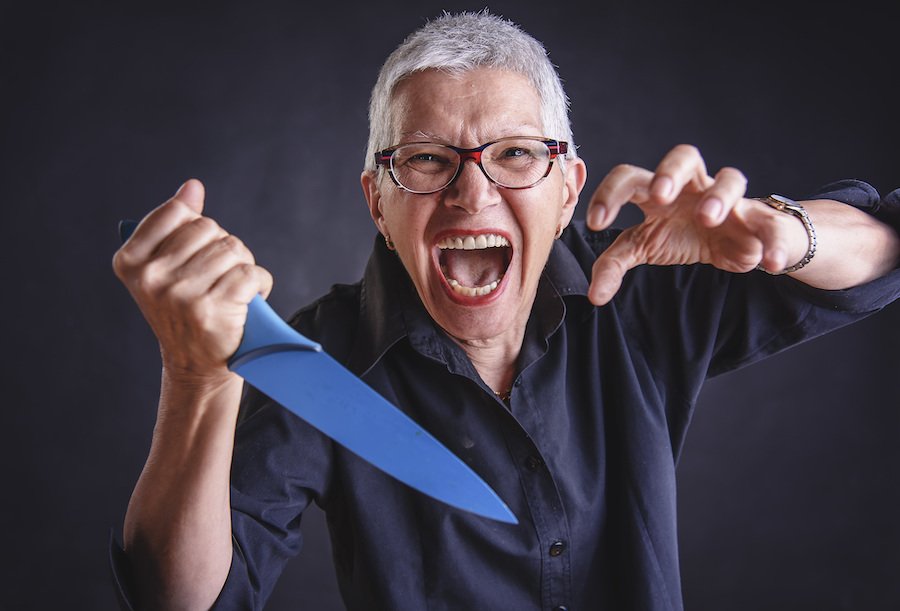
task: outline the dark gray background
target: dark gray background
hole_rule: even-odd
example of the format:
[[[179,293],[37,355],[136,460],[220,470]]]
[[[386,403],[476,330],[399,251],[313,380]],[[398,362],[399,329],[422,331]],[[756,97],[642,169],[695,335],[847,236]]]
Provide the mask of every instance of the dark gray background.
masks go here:
[[[0,191],[3,201],[5,423],[2,432],[4,554],[0,603],[2,609],[113,609],[105,557],[109,527],[120,528],[127,500],[145,458],[154,421],[159,365],[154,339],[110,269],[118,218],[139,216],[165,199],[189,176],[201,178],[208,186],[208,213],[245,240],[277,279],[271,302],[285,316],[333,284],[356,280],[375,235],[358,184],[366,137],[366,101],[379,64],[404,35],[443,9],[478,9],[485,5],[424,2],[323,3],[309,10],[298,3],[192,5],[0,4]],[[712,170],[730,164],[746,171],[753,195],[776,191],[797,196],[842,176],[866,179],[885,193],[898,185],[896,76],[898,63],[895,16],[854,1],[840,10],[783,3],[771,8],[601,2],[586,4],[500,2],[490,5],[545,42],[568,87],[576,136],[590,172],[584,203],[607,170],[620,161],[651,166],[679,141],[699,145]],[[864,322],[742,372],[715,379],[705,391],[679,470],[683,573],[687,609],[694,610],[900,609],[900,494],[898,310],[896,305]],[[307,518],[308,547],[288,568],[269,609],[339,609],[320,514]]]

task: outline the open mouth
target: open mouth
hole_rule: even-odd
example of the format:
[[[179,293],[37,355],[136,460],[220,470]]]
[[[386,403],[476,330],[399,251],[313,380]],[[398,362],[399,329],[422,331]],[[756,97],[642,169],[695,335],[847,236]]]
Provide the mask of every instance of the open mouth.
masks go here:
[[[439,267],[447,283],[454,292],[465,297],[480,297],[488,295],[495,291],[500,285],[511,260],[512,250],[508,239],[504,236],[493,233],[485,233],[474,235],[451,235],[443,238],[436,244],[439,249]]]

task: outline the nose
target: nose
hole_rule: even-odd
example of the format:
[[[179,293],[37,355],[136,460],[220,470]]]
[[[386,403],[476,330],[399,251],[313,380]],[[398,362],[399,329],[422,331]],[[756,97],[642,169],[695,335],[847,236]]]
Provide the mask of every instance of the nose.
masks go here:
[[[502,198],[497,185],[490,181],[482,169],[477,163],[475,158],[464,158],[461,162],[461,166],[457,177],[443,192],[443,200],[446,205],[464,210],[470,214],[476,214],[488,207],[499,204]]]

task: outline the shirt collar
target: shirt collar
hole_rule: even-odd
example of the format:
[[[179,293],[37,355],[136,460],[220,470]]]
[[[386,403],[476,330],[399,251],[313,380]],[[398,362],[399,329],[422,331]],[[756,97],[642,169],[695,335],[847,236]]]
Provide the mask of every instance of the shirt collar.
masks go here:
[[[396,253],[387,249],[383,241],[376,238],[372,253],[361,281],[359,322],[358,333],[347,363],[348,369],[361,376],[377,363],[390,348],[401,339],[408,337],[418,350],[450,365],[451,369],[471,367],[468,363],[459,362],[461,350],[440,332],[425,310],[405,269]],[[541,321],[542,335],[549,337],[560,325],[566,312],[561,298],[575,295],[586,296],[588,288],[587,276],[564,240],[555,240],[541,279],[535,306],[532,318],[537,314]]]

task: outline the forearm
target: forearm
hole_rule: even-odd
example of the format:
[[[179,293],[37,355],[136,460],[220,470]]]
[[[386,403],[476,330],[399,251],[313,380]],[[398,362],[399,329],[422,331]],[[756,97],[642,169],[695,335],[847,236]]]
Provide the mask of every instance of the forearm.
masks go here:
[[[816,230],[818,240],[815,256],[807,266],[791,274],[795,278],[814,287],[830,290],[840,290],[863,284],[886,274],[900,264],[900,238],[892,228],[864,212],[846,204],[829,200],[813,200],[800,203],[805,207]],[[789,264],[800,260],[805,254],[808,247],[808,238],[805,230],[799,220],[795,220],[789,252]]]
[[[229,484],[235,425],[243,382],[234,374],[226,381],[211,388],[177,381],[164,369],[158,417],[148,458],[130,501],[125,520],[124,534],[126,550],[132,560],[138,597],[155,609],[208,609],[216,599],[227,577],[231,563],[232,545]]]

